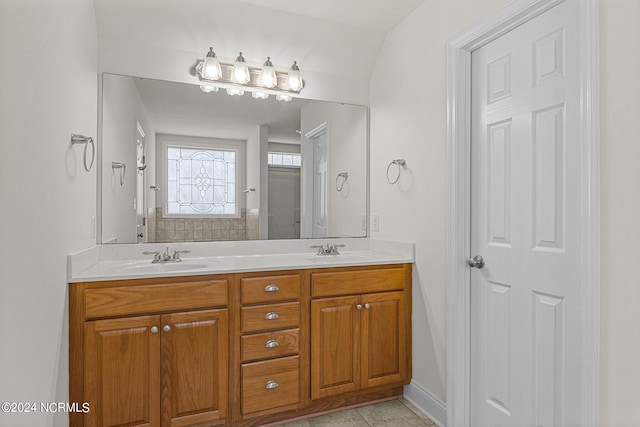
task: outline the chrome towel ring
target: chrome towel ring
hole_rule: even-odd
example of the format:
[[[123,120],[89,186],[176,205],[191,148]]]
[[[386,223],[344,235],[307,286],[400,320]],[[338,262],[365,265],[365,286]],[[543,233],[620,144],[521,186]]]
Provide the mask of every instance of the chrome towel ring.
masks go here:
[[[336,190],[340,193],[343,189],[345,183],[348,178],[348,172],[342,172],[338,174],[336,178]],[[339,182],[340,178],[344,178],[343,179],[339,186]]]
[[[84,149],[83,158],[84,167],[86,171],[90,171],[93,165],[95,158],[95,146],[93,138],[78,134],[71,133],[71,145],[79,144],[83,144],[85,145]],[[87,148],[91,143],[92,148],[91,161],[89,165],[87,165]]]
[[[386,172],[388,182],[392,185],[397,183],[400,177],[402,168],[406,165],[406,163],[404,159],[394,159],[388,166]],[[390,176],[390,171],[391,167],[395,164],[397,167],[397,174],[393,180]]]

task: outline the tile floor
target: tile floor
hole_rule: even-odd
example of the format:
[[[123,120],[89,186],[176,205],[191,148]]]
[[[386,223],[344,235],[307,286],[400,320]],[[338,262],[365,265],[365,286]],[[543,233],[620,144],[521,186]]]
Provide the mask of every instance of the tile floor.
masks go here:
[[[435,423],[420,412],[405,399],[398,399],[347,410],[299,421],[287,423],[282,425],[284,427],[436,427]]]

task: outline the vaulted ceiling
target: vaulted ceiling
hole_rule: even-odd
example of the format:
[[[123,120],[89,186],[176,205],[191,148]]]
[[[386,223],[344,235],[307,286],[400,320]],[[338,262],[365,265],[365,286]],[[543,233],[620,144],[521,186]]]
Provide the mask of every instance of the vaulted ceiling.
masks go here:
[[[203,58],[210,45],[222,60],[231,60],[242,50],[250,65],[260,65],[268,55],[277,68],[287,67],[296,59],[303,70],[368,79],[387,31],[391,29],[426,0],[134,0],[95,0],[99,42],[120,43],[190,52]]]

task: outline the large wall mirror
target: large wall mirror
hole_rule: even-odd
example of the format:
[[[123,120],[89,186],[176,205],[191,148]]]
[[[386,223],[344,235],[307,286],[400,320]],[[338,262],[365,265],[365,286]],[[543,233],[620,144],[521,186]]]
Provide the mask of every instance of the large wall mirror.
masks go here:
[[[196,85],[109,74],[103,74],[100,161],[100,243],[138,243],[349,237],[366,237],[368,153],[368,111],[364,106],[300,99],[285,102],[274,99],[254,99],[249,92],[241,96],[229,96],[224,91],[205,93]]]

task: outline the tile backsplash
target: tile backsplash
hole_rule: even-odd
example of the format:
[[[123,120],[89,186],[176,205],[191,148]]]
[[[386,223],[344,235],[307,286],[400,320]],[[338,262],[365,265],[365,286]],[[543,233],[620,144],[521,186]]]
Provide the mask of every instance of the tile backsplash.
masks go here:
[[[260,237],[258,231],[259,223],[259,213],[257,209],[243,210],[240,218],[164,218],[162,208],[151,208],[148,213],[148,225],[147,229],[148,235],[146,242],[150,243],[171,242],[216,241],[256,240]]]

